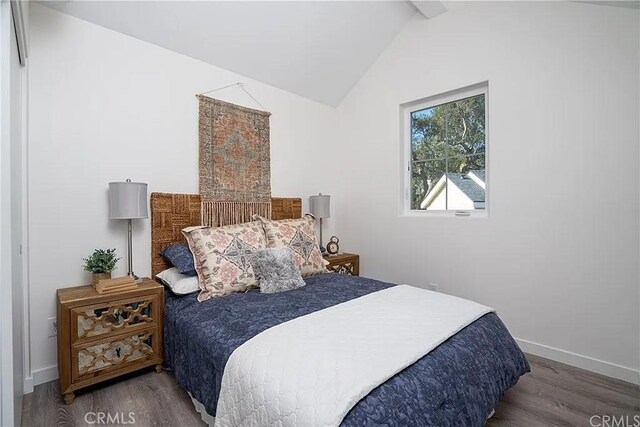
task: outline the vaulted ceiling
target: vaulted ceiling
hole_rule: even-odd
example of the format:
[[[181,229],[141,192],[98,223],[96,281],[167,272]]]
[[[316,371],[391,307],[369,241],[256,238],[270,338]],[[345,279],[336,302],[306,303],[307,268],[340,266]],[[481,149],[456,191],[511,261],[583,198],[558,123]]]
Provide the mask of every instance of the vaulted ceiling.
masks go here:
[[[331,106],[336,106],[417,10],[413,4],[403,1],[313,1],[291,2],[261,1],[253,2],[239,1],[48,1],[41,4],[99,25],[212,64]]]
[[[331,106],[336,107],[410,18],[419,12],[423,18],[433,18],[458,4],[451,2],[415,0],[367,1],[134,1],[101,0],[97,1],[64,0],[39,2],[46,6],[96,24],[154,44]],[[640,5],[639,0],[605,1],[580,1],[586,3],[636,8]]]

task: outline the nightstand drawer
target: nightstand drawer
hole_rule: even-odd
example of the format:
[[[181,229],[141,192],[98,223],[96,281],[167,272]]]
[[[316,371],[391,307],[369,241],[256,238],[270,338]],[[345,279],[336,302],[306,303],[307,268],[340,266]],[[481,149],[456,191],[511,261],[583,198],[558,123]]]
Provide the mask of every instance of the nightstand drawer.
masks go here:
[[[358,275],[357,271],[356,264],[352,262],[341,263],[343,264],[330,265],[329,264],[328,269],[334,273],[352,275]]]
[[[115,336],[99,341],[83,345],[76,345],[72,347],[71,361],[72,381],[81,381],[122,369],[126,369],[128,366],[158,359],[159,348],[158,331],[156,327],[137,332]]]
[[[325,255],[324,258],[328,263],[327,268],[330,272],[359,276],[359,255],[355,254],[345,253],[340,254],[332,255]]]
[[[71,310],[71,344],[81,341],[89,341],[106,334],[116,334],[126,331],[136,331],[153,325],[156,317],[155,312],[159,303],[157,295],[146,295],[138,297],[119,300],[113,302],[77,307]]]

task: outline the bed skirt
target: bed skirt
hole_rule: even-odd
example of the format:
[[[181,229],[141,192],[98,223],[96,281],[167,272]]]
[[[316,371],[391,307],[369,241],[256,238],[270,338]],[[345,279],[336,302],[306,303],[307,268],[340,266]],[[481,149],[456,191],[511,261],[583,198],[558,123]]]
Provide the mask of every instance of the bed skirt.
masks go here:
[[[202,420],[204,422],[210,427],[213,427],[215,422],[215,417],[209,414],[206,410],[205,406],[197,400],[188,392],[188,394],[192,402],[197,413],[199,413]]]
[[[209,414],[203,404],[201,403],[192,396],[190,392],[188,394],[191,400],[197,413],[199,413],[202,420],[209,427],[213,427],[215,423],[215,417]],[[491,411],[491,412],[487,418],[488,421],[495,413],[495,409]]]

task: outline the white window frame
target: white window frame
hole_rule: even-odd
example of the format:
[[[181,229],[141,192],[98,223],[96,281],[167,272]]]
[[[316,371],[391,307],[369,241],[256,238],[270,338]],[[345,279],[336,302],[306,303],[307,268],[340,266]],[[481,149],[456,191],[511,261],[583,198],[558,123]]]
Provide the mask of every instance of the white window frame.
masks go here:
[[[415,217],[446,217],[469,218],[488,218],[490,206],[490,185],[489,172],[490,168],[489,153],[490,148],[489,139],[489,85],[487,81],[480,83],[405,103],[400,105],[400,187],[399,208],[400,216]],[[485,95],[485,208],[473,210],[423,210],[411,209],[411,115],[414,112],[481,94]]]

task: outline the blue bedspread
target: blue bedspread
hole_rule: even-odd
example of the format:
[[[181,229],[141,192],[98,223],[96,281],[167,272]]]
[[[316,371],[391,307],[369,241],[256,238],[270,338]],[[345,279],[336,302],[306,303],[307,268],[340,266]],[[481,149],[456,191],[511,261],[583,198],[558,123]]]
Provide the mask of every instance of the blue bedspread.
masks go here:
[[[379,386],[352,408],[343,421],[343,425],[449,426],[470,426],[483,425],[487,417],[505,391],[516,383],[519,377],[529,371],[528,362],[497,315],[489,313],[471,324],[410,366]],[[243,293],[197,303],[196,294],[179,297],[166,290],[164,335],[165,343],[165,366],[173,370],[178,383],[202,403],[211,415],[215,414],[224,368],[229,357],[235,349],[257,334],[275,325],[393,285],[370,279],[333,274],[324,274],[306,279],[307,286],[291,291],[273,294]]]

